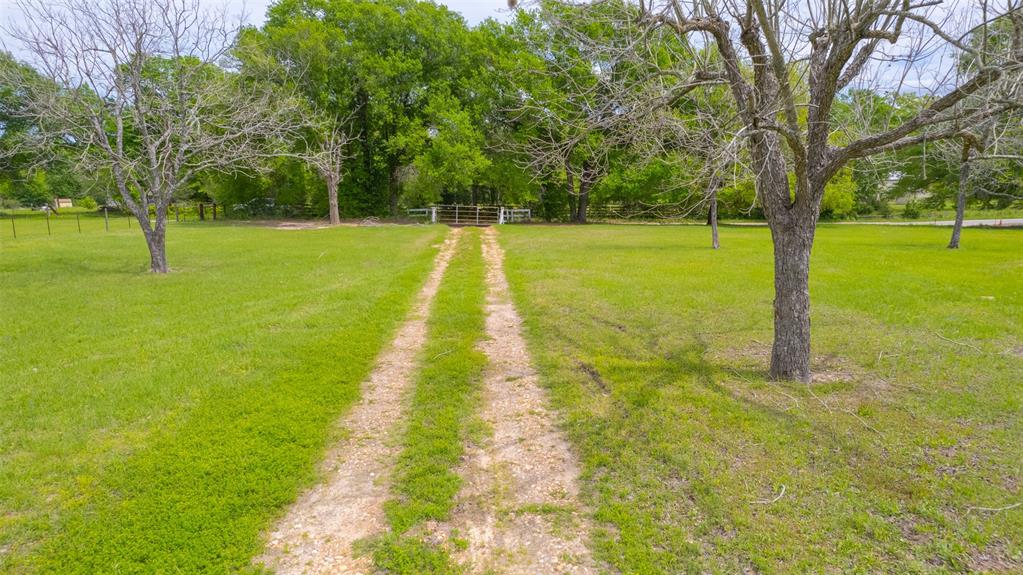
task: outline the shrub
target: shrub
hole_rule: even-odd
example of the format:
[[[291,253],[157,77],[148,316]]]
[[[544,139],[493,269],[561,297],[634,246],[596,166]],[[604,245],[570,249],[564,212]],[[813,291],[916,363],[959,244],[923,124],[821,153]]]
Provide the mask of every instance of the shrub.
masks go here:
[[[855,202],[856,184],[853,179],[851,170],[843,169],[826,185],[821,204],[821,217],[825,219],[841,219],[853,216],[855,209]]]
[[[903,217],[910,219],[918,219],[921,215],[921,210],[916,200],[910,200],[905,206],[903,212]]]
[[[720,217],[749,218],[761,217],[762,213],[756,194],[755,184],[751,179],[738,182],[732,186],[722,187],[718,193],[718,208]]]
[[[86,196],[76,201],[78,206],[87,210],[95,210],[98,206],[96,200],[90,196]]]

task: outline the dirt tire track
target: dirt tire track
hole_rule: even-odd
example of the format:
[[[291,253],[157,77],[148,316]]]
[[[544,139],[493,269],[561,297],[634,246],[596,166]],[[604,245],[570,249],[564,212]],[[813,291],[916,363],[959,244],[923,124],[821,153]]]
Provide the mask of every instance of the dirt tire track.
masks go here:
[[[451,229],[436,257],[432,272],[418,295],[412,311],[389,346],[378,358],[372,373],[363,385],[361,401],[347,414],[342,423],[347,432],[346,438],[330,449],[322,464],[325,480],[301,495],[269,535],[266,550],[256,561],[283,575],[300,574],[369,574],[372,570],[370,558],[353,556],[352,543],[382,532],[388,527],[382,506],[390,497],[390,473],[400,449],[396,422],[402,421],[408,393],[412,387],[420,353],[425,343],[429,310],[456,247],[461,230]]]
[[[522,320],[513,307],[503,267],[503,252],[497,242],[495,228],[488,228],[483,236],[483,252],[487,267],[486,340],[480,346],[490,361],[484,377],[482,418],[492,430],[492,436],[480,445],[468,447],[459,471],[464,482],[450,521],[428,526],[431,540],[441,545],[456,537],[469,543],[464,550],[453,550],[453,558],[474,574],[491,573],[510,575],[568,574],[587,575],[598,572],[586,545],[590,524],[578,498],[578,463],[548,406],[549,400],[530,359],[522,331]]]

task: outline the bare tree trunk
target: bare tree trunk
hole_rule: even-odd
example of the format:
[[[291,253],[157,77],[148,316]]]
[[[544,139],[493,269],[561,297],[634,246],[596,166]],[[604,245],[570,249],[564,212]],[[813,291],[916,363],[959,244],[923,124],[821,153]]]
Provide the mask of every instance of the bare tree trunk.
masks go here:
[[[715,188],[711,193],[709,216],[712,236],[712,246],[714,250],[719,249],[720,245],[719,240],[718,219],[717,192]]]
[[[165,239],[166,235],[166,217],[167,211],[166,207],[157,206],[155,226],[150,223],[148,210],[144,205],[134,212],[142,230],[150,253],[151,267],[151,272],[163,274],[168,273],[169,269],[167,262]]]
[[[577,204],[577,211],[575,219],[576,223],[583,224],[587,223],[587,214],[588,202],[589,186],[585,180],[580,183],[580,191]]]
[[[772,230],[775,270],[774,335],[770,372],[770,377],[775,380],[792,380],[809,382],[811,377],[810,364],[810,302],[809,285],[810,257],[813,241],[813,228],[803,227]]]
[[[810,259],[817,219],[813,206],[793,204],[790,198],[789,178],[779,139],[775,134],[750,139],[750,149],[757,171],[757,189],[771,230],[774,252],[774,334],[770,370],[770,379],[809,382],[811,377],[810,363],[811,349],[809,276]],[[806,194],[811,197],[815,191],[822,195],[826,181],[821,177],[811,181],[797,182],[797,187],[808,188]]]
[[[163,274],[169,271],[166,254],[165,239],[165,230],[159,228],[151,231],[147,231],[145,235],[147,245],[150,253],[151,265],[151,272]]]
[[[325,178],[327,187],[329,204],[329,216],[331,225],[338,225],[341,223],[340,218],[338,196],[339,176],[334,173],[328,173]]]
[[[717,195],[719,184],[718,180],[715,176],[711,183],[709,197],[708,224],[711,228],[712,242],[712,248],[716,250],[720,247],[719,241],[718,224],[718,210]]]
[[[574,218],[576,223],[583,224],[587,223],[587,214],[589,195],[590,190],[593,184],[593,171],[591,165],[588,161],[583,161],[582,170],[580,179],[579,192],[577,206],[577,211]]]
[[[566,161],[565,169],[567,189],[567,198],[569,205],[569,221],[575,221],[577,214],[577,195],[575,187],[574,177],[570,163]]]
[[[948,249],[959,249],[961,233],[964,217],[970,174],[970,167],[971,145],[969,141],[964,140],[962,149],[957,197],[956,204],[956,214],[952,234],[948,245]]]

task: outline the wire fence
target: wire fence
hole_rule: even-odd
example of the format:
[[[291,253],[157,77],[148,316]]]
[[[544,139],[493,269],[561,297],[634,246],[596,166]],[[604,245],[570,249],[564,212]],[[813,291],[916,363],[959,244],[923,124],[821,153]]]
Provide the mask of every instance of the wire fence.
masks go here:
[[[593,221],[632,221],[681,220],[706,218],[705,209],[700,203],[676,203],[650,204],[638,202],[634,203],[608,203],[587,206],[587,219]]]
[[[133,229],[138,231],[139,221],[134,214],[114,208],[99,208],[95,210],[87,210],[79,208],[66,208],[58,211],[25,209],[0,210],[0,239],[12,239],[51,236],[63,236],[74,234],[110,233]],[[168,224],[217,222],[227,220],[248,220],[268,218],[312,218],[318,215],[307,206],[277,206],[272,210],[248,210],[246,205],[228,206],[211,203],[179,203],[170,207],[168,214]],[[155,214],[150,214],[150,221],[155,223]]]

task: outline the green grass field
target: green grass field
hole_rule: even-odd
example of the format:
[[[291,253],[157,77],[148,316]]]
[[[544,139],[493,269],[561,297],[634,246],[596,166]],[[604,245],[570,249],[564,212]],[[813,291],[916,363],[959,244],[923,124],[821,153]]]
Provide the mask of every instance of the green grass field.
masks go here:
[[[962,250],[948,251],[945,229],[823,225],[817,235],[812,280],[815,367],[822,380],[811,386],[766,382],[773,291],[768,229],[723,226],[721,251],[710,250],[708,229],[695,226],[502,226],[507,272],[539,368],[583,464],[583,495],[595,518],[594,552],[612,573],[1013,573],[1023,570],[1023,505],[1023,459],[1023,230],[965,230]],[[248,571],[265,532],[302,487],[316,480],[316,465],[379,351],[393,334],[426,276],[444,229],[438,226],[282,231],[263,227],[184,223],[169,230],[170,275],[153,276],[138,229],[0,237],[0,573],[235,573]],[[417,527],[448,515],[460,482],[453,470],[476,429],[484,288],[478,234],[468,229],[437,295],[408,413],[388,517],[395,534],[370,543],[377,566],[390,573],[457,572],[442,550],[418,540]]]
[[[4,239],[0,248],[0,571],[63,573],[225,573],[242,571],[260,550],[262,532],[301,486],[314,480],[315,463],[335,431],[334,422],[353,400],[379,349],[387,342],[430,268],[443,229],[418,227],[288,231],[258,228],[182,224],[170,231],[168,250],[173,272],[164,278],[146,273],[147,253],[138,231]]]
[[[823,225],[818,234],[811,281],[816,369],[826,380],[811,386],[765,382],[771,334],[772,266],[767,229],[723,227],[721,251],[710,250],[708,230],[694,227],[504,227],[508,272],[539,365],[583,460],[586,498],[603,528],[594,541],[599,557],[621,573],[892,573],[1019,572],[1023,567],[1023,507],[994,512],[974,508],[1012,506],[1023,499],[1023,232],[968,230],[961,251],[946,250],[947,230]]]

